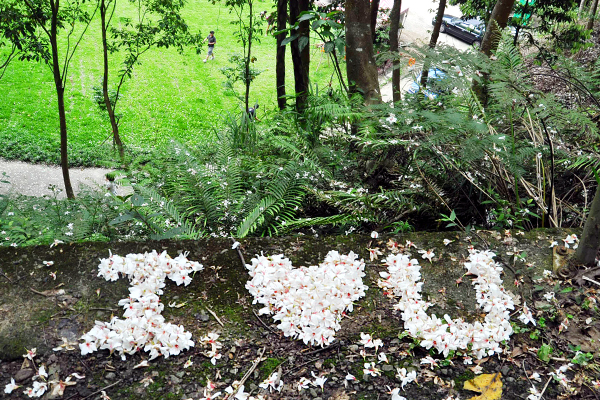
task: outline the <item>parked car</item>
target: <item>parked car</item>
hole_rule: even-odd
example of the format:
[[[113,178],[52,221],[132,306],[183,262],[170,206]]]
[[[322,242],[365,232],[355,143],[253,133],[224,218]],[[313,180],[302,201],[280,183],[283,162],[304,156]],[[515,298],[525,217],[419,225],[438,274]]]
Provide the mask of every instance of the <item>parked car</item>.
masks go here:
[[[466,20],[449,15],[444,15],[442,21],[440,32],[454,36],[463,41],[476,47],[480,46],[484,35],[485,27],[483,20],[476,18]],[[435,17],[431,23],[435,26]]]

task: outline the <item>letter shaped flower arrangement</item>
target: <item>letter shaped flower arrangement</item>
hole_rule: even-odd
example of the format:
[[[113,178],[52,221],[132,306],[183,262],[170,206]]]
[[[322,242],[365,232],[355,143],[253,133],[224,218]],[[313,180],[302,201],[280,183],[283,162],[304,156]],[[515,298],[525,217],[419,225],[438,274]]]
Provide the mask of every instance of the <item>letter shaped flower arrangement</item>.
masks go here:
[[[252,259],[250,265],[246,265],[252,279],[245,285],[254,298],[253,304],[259,303],[266,306],[259,311],[260,314],[274,314],[274,319],[279,322],[278,328],[284,332],[285,336],[300,339],[306,344],[328,345],[334,340],[335,332],[340,329],[340,322],[345,312],[353,310],[353,302],[364,296],[367,288],[362,281],[365,265],[363,260],[357,260],[358,256],[352,252],[344,256],[335,251],[330,251],[326,256],[324,262],[317,266],[293,268],[291,262],[281,254],[269,257],[261,256]]]
[[[165,252],[158,254],[154,249],[151,253],[137,254],[129,254],[125,258],[111,254],[109,258],[101,260],[98,275],[110,281],[117,281],[120,274],[128,276],[131,284],[129,297],[118,302],[123,307],[125,320],[113,317],[110,322],[96,321],[94,327],[80,338],[86,342],[79,344],[83,355],[102,349],[109,349],[111,353],[117,351],[125,360],[125,354],[133,354],[142,349],[150,354],[150,360],[162,355],[166,358],[172,355],[176,355],[194,345],[190,332],[186,332],[183,326],[167,323],[161,314],[165,305],[159,301],[167,276],[179,285],[183,284],[187,286],[191,281],[189,274],[204,269],[201,263],[186,260],[186,254],[173,259]]]
[[[420,265],[416,259],[410,259],[409,255],[397,254],[388,256],[385,261],[388,267],[388,272],[380,272],[381,277],[386,280],[379,280],[378,284],[389,297],[401,297],[394,308],[403,312],[401,315],[405,328],[411,337],[421,340],[421,346],[427,349],[434,348],[447,357],[450,351],[459,349],[473,354],[480,359],[486,356],[502,352],[501,343],[509,339],[512,332],[509,309],[514,309],[513,299],[505,292],[500,275],[503,269],[493,260],[495,253],[488,251],[470,250],[469,261],[464,265],[468,273],[476,276],[473,280],[476,292],[478,306],[487,314],[483,323],[478,322],[468,323],[460,319],[452,319],[446,314],[442,320],[435,315],[429,316],[426,312],[431,304],[423,300],[420,294],[423,282],[421,282]]]

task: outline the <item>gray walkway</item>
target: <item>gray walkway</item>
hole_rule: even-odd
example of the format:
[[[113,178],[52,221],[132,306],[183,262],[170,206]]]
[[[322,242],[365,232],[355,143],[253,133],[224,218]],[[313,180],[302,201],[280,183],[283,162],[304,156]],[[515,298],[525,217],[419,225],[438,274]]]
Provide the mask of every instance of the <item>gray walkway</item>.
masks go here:
[[[63,190],[58,197],[65,198],[64,184],[61,167],[55,166],[51,166],[40,164],[31,164],[15,161],[8,161],[0,159],[0,173],[7,172],[9,184],[0,184],[0,194],[17,193],[29,196],[37,196],[52,195],[52,191],[48,189],[49,185],[54,185]],[[97,188],[101,190],[106,190],[104,185],[105,181],[105,174],[110,170],[101,168],[70,168],[70,177],[73,188],[76,193],[79,192],[82,184]]]

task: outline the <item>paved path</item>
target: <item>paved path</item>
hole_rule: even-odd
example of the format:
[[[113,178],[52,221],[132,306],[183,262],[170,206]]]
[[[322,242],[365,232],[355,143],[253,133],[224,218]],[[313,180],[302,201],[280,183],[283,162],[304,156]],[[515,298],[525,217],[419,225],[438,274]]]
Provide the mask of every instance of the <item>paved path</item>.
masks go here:
[[[58,197],[65,198],[64,184],[61,167],[38,164],[32,164],[15,161],[8,161],[0,159],[0,174],[6,171],[10,185],[4,184],[0,184],[0,194],[15,193],[31,196],[37,196],[52,195],[52,191],[48,189],[48,185],[54,185],[63,190]],[[74,191],[78,193],[82,184],[94,187],[98,187],[104,190],[105,174],[111,170],[100,168],[70,168],[70,178]]]

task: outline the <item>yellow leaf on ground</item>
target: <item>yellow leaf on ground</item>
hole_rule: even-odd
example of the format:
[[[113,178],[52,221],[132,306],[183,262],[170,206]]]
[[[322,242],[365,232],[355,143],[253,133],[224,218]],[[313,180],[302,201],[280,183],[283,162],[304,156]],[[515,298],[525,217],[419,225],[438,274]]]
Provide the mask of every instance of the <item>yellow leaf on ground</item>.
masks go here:
[[[481,393],[481,395],[472,397],[470,400],[501,400],[502,388],[501,373],[497,373],[495,374],[483,374],[478,376],[471,380],[465,382],[464,389]]]

